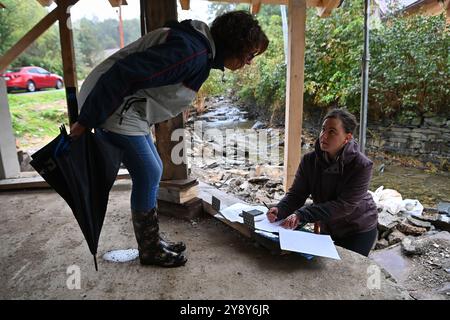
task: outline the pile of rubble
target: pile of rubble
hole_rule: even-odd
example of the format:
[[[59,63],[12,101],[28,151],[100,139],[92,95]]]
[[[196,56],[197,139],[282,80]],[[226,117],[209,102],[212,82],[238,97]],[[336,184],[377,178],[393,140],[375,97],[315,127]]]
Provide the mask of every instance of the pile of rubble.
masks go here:
[[[408,236],[416,237],[428,234],[432,234],[441,230],[446,231],[450,231],[450,214],[443,211],[438,211],[437,209],[425,208],[421,215],[415,215],[413,216],[403,211],[393,214],[386,210],[379,211],[378,227],[379,235],[379,239],[376,245],[375,249],[383,249],[401,242]]]
[[[446,285],[450,284],[450,241],[445,239],[446,238],[439,239],[428,237],[421,237],[417,239],[410,237],[406,237],[401,243],[402,253],[410,257],[413,265],[411,274],[408,277],[407,281],[413,281],[420,282],[422,287],[423,286],[430,288],[442,288],[448,296],[450,294],[449,288]],[[421,271],[419,272],[420,269],[427,271],[425,272]]]

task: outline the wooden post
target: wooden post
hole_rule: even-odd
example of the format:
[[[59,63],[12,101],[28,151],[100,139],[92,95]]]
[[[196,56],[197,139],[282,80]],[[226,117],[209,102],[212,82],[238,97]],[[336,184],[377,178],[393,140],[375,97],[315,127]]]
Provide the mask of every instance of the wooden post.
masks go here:
[[[259,13],[261,6],[261,0],[252,0],[251,7],[251,12],[252,14],[256,14]]]
[[[187,168],[187,163],[183,163],[178,165],[174,164],[171,159],[171,152],[173,147],[180,142],[171,142],[171,135],[174,130],[185,127],[184,121],[182,113],[176,117],[172,119],[155,125],[156,143],[158,151],[163,163],[163,171],[162,180],[170,180],[187,179],[188,175]],[[168,0],[166,1],[147,1],[145,9],[146,15],[146,27],[148,32],[163,26],[166,21],[171,20],[177,20],[177,0]]]
[[[189,10],[190,8],[190,0],[180,0],[180,3],[182,10]]]
[[[301,138],[303,115],[304,72],[305,42],[306,12],[306,0],[289,0],[288,13],[289,30],[288,49],[288,60],[286,90],[286,105],[284,167],[284,188],[286,192],[292,184],[301,158]]]
[[[8,104],[7,92],[5,80],[0,76],[0,179],[14,178],[20,176],[20,168],[17,154],[15,138],[13,133],[11,117]]]
[[[187,162],[176,164],[172,161],[171,155],[173,147],[180,143],[177,141],[171,141],[171,135],[174,130],[186,128],[182,112],[174,118],[155,125],[156,143],[157,149],[163,163],[163,172],[160,187],[161,196],[158,201],[158,212],[180,217],[191,218],[201,214],[199,203],[201,203],[201,199],[191,196],[197,191],[188,189],[195,188],[196,180],[188,177],[188,173]],[[167,0],[165,1],[145,1],[145,15],[144,19],[147,33],[162,26],[169,20],[177,20],[177,0]],[[183,202],[182,192],[188,194],[190,199],[189,201]],[[168,201],[167,194],[178,199],[177,203]],[[186,160],[185,148],[183,156]],[[170,183],[170,187],[166,186],[165,183]],[[176,195],[177,191],[180,194]]]
[[[59,25],[61,49],[62,60],[63,64],[63,74],[65,86],[69,120],[69,125],[73,124],[77,119],[78,115],[78,107],[76,97],[78,90],[74,50],[72,28],[70,18],[70,7],[79,1],[77,0],[58,0],[59,20]]]

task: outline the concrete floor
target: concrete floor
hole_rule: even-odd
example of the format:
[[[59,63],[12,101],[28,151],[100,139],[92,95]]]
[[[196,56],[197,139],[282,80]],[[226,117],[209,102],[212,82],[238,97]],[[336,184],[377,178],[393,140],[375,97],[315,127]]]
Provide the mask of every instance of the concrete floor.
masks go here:
[[[315,257],[311,262],[296,254],[279,256],[270,254],[268,250],[212,217],[191,221],[187,221],[161,216],[161,229],[168,238],[186,241],[188,261],[185,267],[170,269],[140,265],[137,260],[125,263],[116,263],[105,261],[101,257],[106,251],[136,247],[129,209],[130,181],[117,181],[110,195],[110,201],[98,248],[99,272],[95,271],[92,258],[79,228],[68,206],[55,192],[49,190],[0,192],[0,269],[1,280],[0,299],[295,299],[410,299],[408,292],[396,284],[369,259],[344,249],[338,248],[342,261]],[[67,283],[73,276],[72,269],[68,269],[72,264],[80,268],[80,289],[69,289]]]

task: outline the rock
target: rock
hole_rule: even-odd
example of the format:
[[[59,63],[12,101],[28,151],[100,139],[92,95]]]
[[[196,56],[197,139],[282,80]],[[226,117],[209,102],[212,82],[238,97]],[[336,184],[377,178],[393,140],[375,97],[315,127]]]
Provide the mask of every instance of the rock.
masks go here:
[[[264,184],[269,181],[269,178],[267,177],[253,177],[255,178],[251,178],[247,181],[250,183],[257,184]]]
[[[35,169],[30,165],[31,157],[27,152],[22,152],[24,151],[20,150],[17,153],[18,159],[20,166],[20,171],[22,172],[35,171]]]
[[[424,120],[424,124],[429,126],[432,127],[438,127],[446,125],[447,121],[447,119],[446,118],[438,117],[433,117],[429,118],[425,118]]]
[[[274,200],[280,201],[284,196],[284,193],[282,192],[275,192],[273,196]]]
[[[411,237],[407,237],[403,239],[401,243],[402,251],[404,254],[409,256],[416,255],[420,255],[424,253],[424,246],[420,242],[415,240]]]
[[[440,214],[445,214],[450,215],[450,203],[446,202],[440,202],[437,209]]]
[[[435,214],[425,214],[414,216],[415,219],[423,221],[432,223],[433,222],[437,220],[438,220],[439,216],[436,212]]]
[[[410,225],[406,223],[402,222],[397,227],[398,230],[403,233],[407,235],[412,235],[417,236],[421,235],[427,231],[425,228],[417,227]]]
[[[257,121],[252,127],[251,129],[261,129],[265,127],[265,124],[259,121]]]
[[[438,217],[438,219],[436,221],[432,222],[433,226],[434,226],[438,229],[450,232],[450,217],[446,216],[448,215],[440,214]]]
[[[245,190],[247,189],[249,185],[248,181],[244,181],[242,184],[241,183],[239,187],[241,190]]]
[[[394,230],[388,237],[387,240],[389,244],[389,245],[393,245],[402,242],[402,240],[407,236],[405,235],[399,231],[398,230]]]
[[[418,219],[416,219],[411,216],[407,216],[407,222],[417,227],[425,228],[427,229],[431,228],[432,224],[430,222],[422,221]]]
[[[265,187],[270,188],[274,188],[278,186],[278,185],[282,185],[282,181],[280,180],[276,180],[278,181],[268,181],[265,186]]]
[[[392,230],[394,228],[400,223],[400,218],[384,210],[383,211],[379,213],[378,220],[378,228],[380,232],[384,232],[388,230]]]
[[[256,166],[255,167],[255,176],[264,176],[268,177],[272,180],[281,180],[283,175],[283,170],[285,169],[281,166],[274,166],[262,165],[258,165]]]
[[[261,203],[269,203],[270,201],[269,197],[267,197],[267,193],[262,190],[258,190],[255,194],[254,196],[255,200]]]
[[[375,249],[378,250],[383,249],[388,247],[389,245],[388,241],[386,239],[382,239],[378,241],[377,242],[375,246]]]

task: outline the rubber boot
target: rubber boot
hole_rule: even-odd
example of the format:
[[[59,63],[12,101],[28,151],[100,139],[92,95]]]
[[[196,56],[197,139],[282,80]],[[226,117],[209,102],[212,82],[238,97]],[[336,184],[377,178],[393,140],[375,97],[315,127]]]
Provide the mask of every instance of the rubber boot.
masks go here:
[[[186,257],[182,254],[174,252],[166,248],[161,242],[159,234],[159,226],[156,211],[157,210],[153,209],[149,211],[140,211],[132,210],[132,217],[133,225],[138,247],[140,262],[143,265],[156,265],[164,267],[176,267],[184,265],[187,261]]]
[[[173,242],[168,240],[163,239],[163,238],[160,234],[160,241],[163,246],[167,249],[174,252],[179,253],[181,253],[186,250],[186,247],[185,243],[181,241],[177,242]],[[156,215],[156,218],[159,224],[158,216],[158,212]]]

